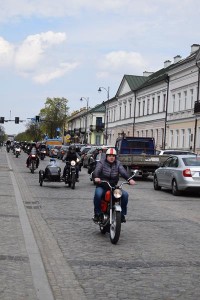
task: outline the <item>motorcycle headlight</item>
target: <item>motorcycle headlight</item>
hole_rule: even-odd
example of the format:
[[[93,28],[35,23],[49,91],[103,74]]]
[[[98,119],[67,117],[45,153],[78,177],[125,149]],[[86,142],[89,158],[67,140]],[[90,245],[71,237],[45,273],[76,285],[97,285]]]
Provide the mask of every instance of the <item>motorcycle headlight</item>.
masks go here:
[[[33,154],[33,155],[30,156],[35,157],[37,156]]]
[[[71,166],[75,166],[76,164],[76,163],[73,159],[71,162]]]
[[[77,158],[77,164],[79,162],[79,158]]]
[[[122,195],[122,190],[120,189],[115,189],[113,193],[114,197],[116,198],[120,198]]]

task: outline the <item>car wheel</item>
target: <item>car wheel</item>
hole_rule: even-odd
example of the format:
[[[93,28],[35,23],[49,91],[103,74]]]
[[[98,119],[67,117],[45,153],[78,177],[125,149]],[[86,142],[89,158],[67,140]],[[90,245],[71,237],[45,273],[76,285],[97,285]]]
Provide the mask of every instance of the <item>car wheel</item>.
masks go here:
[[[154,190],[161,190],[161,186],[159,186],[157,177],[155,174],[153,181],[154,186]]]
[[[179,196],[180,195],[180,191],[178,190],[178,186],[176,181],[177,180],[173,179],[172,184],[172,194],[175,196]]]

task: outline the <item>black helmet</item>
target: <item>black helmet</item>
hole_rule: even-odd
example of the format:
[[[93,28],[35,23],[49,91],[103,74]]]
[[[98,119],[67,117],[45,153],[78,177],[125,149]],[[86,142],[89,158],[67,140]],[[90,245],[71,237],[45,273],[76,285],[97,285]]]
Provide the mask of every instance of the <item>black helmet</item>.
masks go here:
[[[75,152],[76,151],[76,147],[74,145],[70,145],[69,148],[70,153],[71,152]]]

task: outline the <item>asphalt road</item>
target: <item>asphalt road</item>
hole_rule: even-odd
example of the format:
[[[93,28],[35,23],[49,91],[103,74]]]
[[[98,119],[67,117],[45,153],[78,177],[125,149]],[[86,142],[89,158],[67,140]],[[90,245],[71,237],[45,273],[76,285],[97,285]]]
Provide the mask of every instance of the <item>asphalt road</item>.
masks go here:
[[[66,187],[64,183],[58,183],[44,182],[43,186],[39,187],[38,174],[39,169],[44,169],[49,161],[48,156],[40,164],[39,168],[33,175],[25,164],[27,155],[23,153],[19,158],[15,158],[12,153],[8,153],[8,159],[12,167],[21,196],[41,257],[46,274],[54,299],[87,299],[91,300],[116,299],[152,300],[199,299],[200,291],[200,259],[199,255],[200,241],[200,199],[199,194],[187,194],[177,197],[173,196],[169,190],[154,191],[151,179],[144,180],[136,179],[137,185],[133,187],[129,186],[123,186],[129,193],[129,199],[127,221],[122,227],[120,239],[117,245],[110,244],[109,234],[102,235],[97,225],[92,222],[94,185],[90,182],[87,170],[83,168],[80,174],[80,182],[76,184],[75,190]],[[63,170],[64,163],[58,161]]]

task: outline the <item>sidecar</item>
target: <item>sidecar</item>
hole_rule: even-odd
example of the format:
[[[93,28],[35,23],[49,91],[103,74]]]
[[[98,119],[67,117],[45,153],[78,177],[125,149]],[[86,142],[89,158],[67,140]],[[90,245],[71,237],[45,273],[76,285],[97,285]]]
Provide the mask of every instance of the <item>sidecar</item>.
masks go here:
[[[51,159],[50,162],[50,164],[46,166],[45,170],[40,170],[39,173],[39,183],[41,187],[43,184],[43,182],[60,182],[61,180],[61,169],[56,163],[55,159]]]

